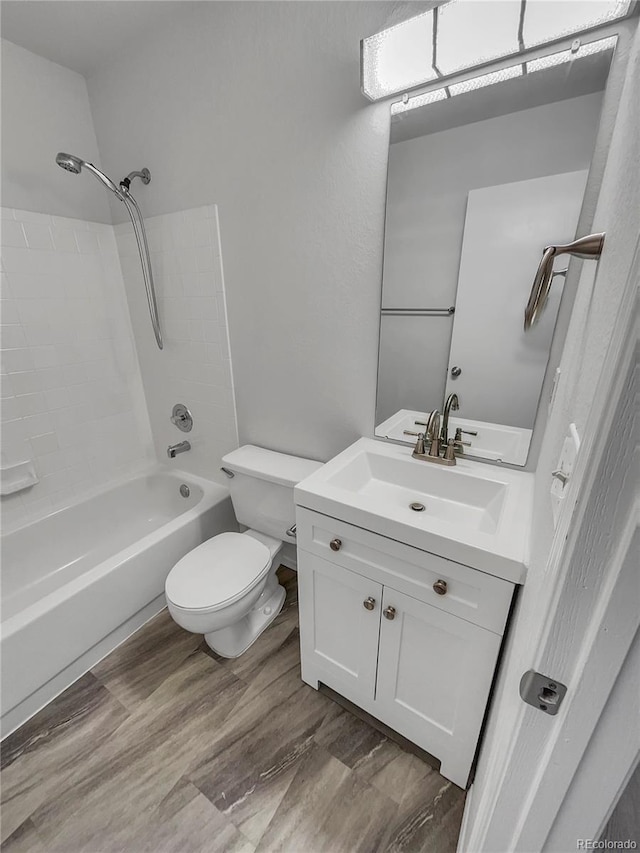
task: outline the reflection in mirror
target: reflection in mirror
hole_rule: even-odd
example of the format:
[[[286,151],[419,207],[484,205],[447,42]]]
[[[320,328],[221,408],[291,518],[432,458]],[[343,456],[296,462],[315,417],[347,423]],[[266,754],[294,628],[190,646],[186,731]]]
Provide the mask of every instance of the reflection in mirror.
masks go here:
[[[449,438],[459,430],[459,453],[519,465],[525,465],[567,270],[584,262],[559,255],[544,311],[533,328],[524,332],[523,313],[544,247],[574,240],[599,123],[602,99],[616,39],[609,39],[585,46],[574,56],[571,51],[498,71],[460,84],[410,99],[392,106],[375,436],[414,443],[432,409],[443,411],[448,395],[457,394],[460,406],[449,418]]]

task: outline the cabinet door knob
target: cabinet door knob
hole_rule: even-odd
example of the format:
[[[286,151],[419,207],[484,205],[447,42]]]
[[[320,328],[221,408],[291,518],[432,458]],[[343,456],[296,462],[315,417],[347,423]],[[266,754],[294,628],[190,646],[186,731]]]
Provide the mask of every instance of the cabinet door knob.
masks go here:
[[[375,607],[375,600],[374,598],[370,596],[363,601],[363,605],[366,610],[372,611]]]
[[[396,609],[392,606],[388,606],[388,607],[384,609],[383,614],[388,620],[393,620],[395,617],[396,613]]]
[[[433,588],[435,592],[439,595],[445,595],[447,591],[447,585],[446,581],[439,579],[433,584]]]
[[[339,551],[342,545],[342,543],[340,539],[339,538],[335,538],[330,541],[330,546],[331,550],[335,552]]]

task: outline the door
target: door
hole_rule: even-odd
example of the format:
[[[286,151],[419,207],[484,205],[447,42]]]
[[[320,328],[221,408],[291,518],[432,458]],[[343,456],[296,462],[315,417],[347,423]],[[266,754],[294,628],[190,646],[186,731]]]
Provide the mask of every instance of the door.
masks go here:
[[[462,248],[446,389],[446,395],[456,391],[460,398],[462,413],[476,420],[533,429],[564,279],[555,276],[546,308],[537,325],[525,333],[523,327],[524,310],[544,246],[574,240],[588,172],[577,171],[469,191]],[[555,264],[556,269],[566,269],[569,256],[562,256]],[[456,379],[451,376],[452,367],[460,367],[461,373]]]
[[[315,687],[321,681],[355,703],[364,700],[373,701],[375,692],[382,586],[364,577],[307,552],[298,550],[298,573],[302,667],[303,680]]]
[[[376,704],[380,718],[441,761],[441,774],[461,787],[465,787],[476,747],[501,640],[499,635],[385,586],[380,634],[378,681]]]

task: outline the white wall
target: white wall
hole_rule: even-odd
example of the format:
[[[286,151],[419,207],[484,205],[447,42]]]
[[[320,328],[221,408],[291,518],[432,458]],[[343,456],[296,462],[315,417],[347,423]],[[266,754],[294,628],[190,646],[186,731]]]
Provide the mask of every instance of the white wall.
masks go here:
[[[382,2],[294,3],[214,3],[191,4],[178,24],[152,33],[87,81],[105,170],[116,175],[146,165],[152,170],[152,183],[136,194],[147,216],[216,203],[219,211],[241,441],[319,459],[327,459],[359,436],[372,433],[374,411],[384,203],[388,138],[388,104],[368,105],[359,92],[359,40],[393,22],[391,15],[414,5]],[[125,211],[113,207],[114,216],[122,220]]]
[[[137,247],[130,222],[115,227],[156,452],[161,462],[226,484],[225,475],[220,472],[221,456],[238,446],[226,313],[223,273],[216,206],[209,206],[145,219],[151,255],[164,348],[159,351],[153,334]],[[184,403],[194,418],[193,430],[185,435],[169,420],[175,403]],[[168,461],[167,446],[186,439],[191,443],[191,450]]]
[[[152,456],[150,432],[113,229],[110,225],[2,208],[2,302],[0,306],[2,325],[2,467],[33,459],[40,481],[30,489],[1,498],[4,531],[39,517],[147,464]]]
[[[472,825],[479,811],[495,801],[496,786],[504,780],[503,764],[515,724],[522,713],[536,714],[523,706],[518,694],[518,683],[522,673],[531,668],[536,641],[544,624],[541,614],[545,614],[555,590],[554,579],[560,567],[548,562],[554,535],[549,493],[551,472],[555,467],[570,423],[575,422],[582,435],[586,431],[599,379],[626,286],[639,250],[640,218],[640,35],[637,31],[620,101],[601,191],[592,230],[606,232],[605,247],[594,278],[587,269],[581,276],[561,363],[561,378],[542,444],[537,468],[531,541],[532,549],[527,581],[522,592],[501,671],[492,712],[481,752],[468,822]],[[496,836],[510,830],[504,826],[487,838],[485,850],[500,849],[504,839]],[[502,797],[508,800],[510,792],[518,788],[506,778]],[[506,808],[515,821],[518,808]],[[585,501],[585,495],[578,495],[578,501]]]
[[[589,168],[597,134],[602,103],[602,92],[595,93],[509,114],[390,145],[384,264],[383,307],[446,308],[455,304],[468,194],[472,190]],[[378,423],[401,407],[428,410],[443,405],[452,323],[451,318],[416,318],[406,319],[383,317],[383,332],[393,324],[397,334],[385,333],[386,350],[381,351],[381,369],[385,378],[393,374],[384,364],[384,359],[394,359],[394,363],[411,362],[412,366],[402,374],[402,384],[408,396],[400,400],[396,384],[381,381],[376,418]],[[431,338],[435,327],[439,345],[443,335],[446,340],[429,358],[429,369],[415,370],[420,359],[413,343],[420,326],[423,339]],[[405,337],[402,326],[412,324],[414,333]],[[486,417],[467,410],[466,416],[485,421]],[[531,427],[534,422],[518,425]]]
[[[81,75],[38,56],[3,39],[2,47],[2,205],[7,207],[100,222],[110,222],[107,193],[90,174],[75,176],[56,166],[55,157],[59,151],[67,151],[99,165],[100,159],[90,110],[86,81]]]

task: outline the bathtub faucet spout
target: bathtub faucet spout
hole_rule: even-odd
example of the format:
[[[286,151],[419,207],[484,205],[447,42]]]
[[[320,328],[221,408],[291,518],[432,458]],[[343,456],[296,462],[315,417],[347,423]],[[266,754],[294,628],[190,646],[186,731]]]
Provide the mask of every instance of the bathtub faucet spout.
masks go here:
[[[175,458],[176,455],[190,450],[191,448],[190,442],[185,440],[181,442],[174,445],[170,445],[167,449],[167,454],[169,458]]]

